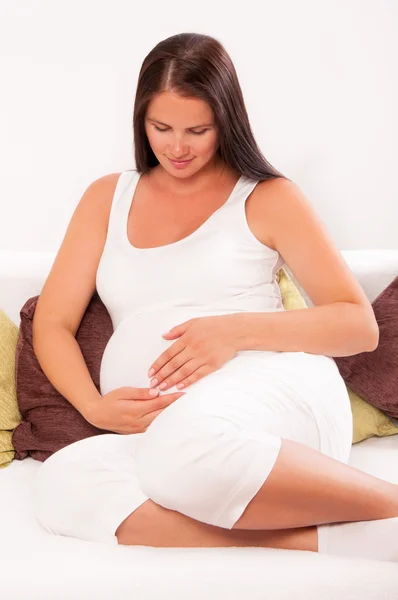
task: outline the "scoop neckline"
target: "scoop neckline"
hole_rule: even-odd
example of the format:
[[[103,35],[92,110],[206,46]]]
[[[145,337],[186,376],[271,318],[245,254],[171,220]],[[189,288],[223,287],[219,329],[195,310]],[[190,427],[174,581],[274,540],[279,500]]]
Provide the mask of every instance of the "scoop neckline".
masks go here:
[[[232,201],[241,183],[245,178],[244,174],[240,176],[226,201],[217,209],[195,230],[189,235],[172,243],[154,247],[140,248],[133,245],[130,241],[128,235],[128,219],[131,206],[133,201],[136,188],[143,173],[139,173],[138,171],[134,171],[135,175],[133,181],[133,185],[130,189],[130,201],[127,206],[127,211],[123,229],[123,240],[132,251],[141,252],[155,251],[174,247],[190,240],[195,236],[199,234],[204,227],[228,204]]]

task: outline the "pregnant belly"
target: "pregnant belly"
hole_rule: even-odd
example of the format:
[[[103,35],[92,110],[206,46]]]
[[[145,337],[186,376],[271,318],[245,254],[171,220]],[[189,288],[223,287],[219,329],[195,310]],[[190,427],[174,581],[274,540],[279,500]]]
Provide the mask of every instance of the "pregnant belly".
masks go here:
[[[132,387],[149,387],[148,371],[152,363],[166,350],[179,339],[165,340],[161,335],[181,323],[198,316],[207,316],[202,312],[193,314],[191,309],[186,311],[180,308],[177,310],[164,312],[160,311],[138,314],[127,318],[116,328],[108,342],[102,358],[100,372],[100,390],[103,395],[114,389],[125,386]],[[159,394],[167,394],[179,391],[174,386]]]
[[[148,370],[152,364],[164,351],[177,342],[179,338],[168,340],[162,337],[162,333],[192,318],[216,315],[228,314],[226,310],[221,311],[178,307],[178,309],[142,313],[130,316],[119,324],[110,338],[103,354],[100,370],[100,390],[103,395],[117,388],[126,387],[148,388],[150,380],[148,376]],[[239,374],[235,370],[239,364],[240,369],[246,369],[245,365],[251,367],[259,361],[263,361],[281,353],[274,351],[261,351],[246,350],[238,352],[236,356],[229,361],[218,370],[226,373],[229,379]],[[178,392],[175,385],[164,391],[160,391],[160,395]],[[211,377],[211,373],[200,380]],[[192,389],[193,384],[186,389]]]

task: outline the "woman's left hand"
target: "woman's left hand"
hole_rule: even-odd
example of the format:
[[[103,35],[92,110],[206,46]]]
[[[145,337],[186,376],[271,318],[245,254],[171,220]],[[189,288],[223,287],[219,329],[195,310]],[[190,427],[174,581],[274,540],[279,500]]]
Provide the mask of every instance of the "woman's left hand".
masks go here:
[[[177,384],[177,388],[186,387],[212,372],[218,369],[228,361],[235,357],[239,349],[239,344],[241,333],[241,327],[240,314],[232,314],[194,318],[174,327],[168,332],[161,335],[166,339],[180,338],[157,358],[148,370],[154,369],[154,373],[148,376],[153,378],[150,383],[150,387],[157,387],[163,391]],[[158,382],[152,384],[154,378]]]

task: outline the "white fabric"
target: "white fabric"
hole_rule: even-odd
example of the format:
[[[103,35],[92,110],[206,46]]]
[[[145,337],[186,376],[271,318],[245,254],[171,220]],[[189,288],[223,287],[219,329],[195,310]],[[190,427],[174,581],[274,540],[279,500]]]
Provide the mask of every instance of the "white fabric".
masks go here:
[[[398,563],[398,516],[381,519],[362,521],[324,524],[318,526],[318,552],[324,554],[331,554],[340,556],[368,558],[381,561],[390,561]]]
[[[153,248],[135,248],[127,238],[128,215],[140,175],[136,170],[121,172],[115,191],[110,213],[106,242],[98,267],[96,278],[96,288],[111,317],[114,331],[105,349],[101,362],[100,385],[102,394],[122,386],[146,387],[149,383],[148,370],[152,362],[174,342],[160,337],[163,333],[189,318],[248,312],[284,311],[280,290],[275,275],[284,262],[279,253],[261,244],[250,231],[245,217],[245,201],[258,182],[241,176],[225,204],[214,212],[205,223],[190,235],[175,243]],[[276,351],[266,351],[264,355],[276,355]],[[178,391],[172,386],[166,393]],[[139,346],[139,352],[133,350]]]
[[[347,389],[333,360],[325,356],[296,352],[259,351],[243,350],[215,371],[187,388],[185,395],[163,410],[143,435],[131,434],[129,448],[117,433],[115,440],[89,438],[77,448],[63,448],[61,456],[53,455],[39,474],[37,497],[38,518],[48,530],[59,534],[113,542],[116,527],[142,503],[143,493],[158,504],[208,524],[231,529],[273,469],[284,437],[306,444],[344,462],[348,461],[352,440],[352,417]],[[177,242],[163,246],[140,249],[132,246],[127,236],[128,215],[141,174],[134,170],[121,173],[114,193],[106,240],[96,276],[97,290],[111,317],[114,331],[103,353],[100,376],[102,394],[125,386],[142,387],[149,385],[148,370],[151,362],[175,342],[161,338],[161,333],[192,317],[250,312],[284,311],[276,274],[284,262],[279,253],[260,243],[251,232],[246,222],[245,201],[258,182],[241,176],[227,201],[190,235]],[[124,517],[115,525],[115,519],[122,509]],[[128,478],[130,455],[132,479]]]
[[[28,299],[39,294],[56,256],[56,252],[52,251],[33,252],[8,249],[0,249],[0,307],[16,325],[20,326],[20,311]],[[343,250],[339,251],[371,302],[398,274],[398,249],[387,249]],[[289,269],[288,265],[284,264],[283,267],[287,270],[309,306],[312,304],[305,291]]]
[[[43,529],[35,518],[32,494],[32,483],[41,463],[30,458],[20,461],[14,460],[9,467],[0,470],[0,532],[1,596],[9,600],[24,600],[28,598],[44,600],[109,600],[144,599],[187,600],[219,599],[238,600],[262,600],[267,597],[273,600],[334,600],[348,598],[355,600],[396,600],[398,587],[398,569],[396,563],[321,555],[312,552],[259,548],[160,548],[106,545],[50,534]],[[349,464],[388,481],[398,483],[398,473],[396,468],[398,451],[398,435],[388,437],[369,439],[352,446]]]
[[[359,250],[341,250],[340,253],[364,291],[370,301],[373,302],[376,298],[392,281],[398,274],[398,249],[363,249]],[[309,297],[287,265],[284,266],[309,307],[313,305]]]
[[[345,463],[349,461],[352,439],[352,417],[348,392],[333,360],[324,356],[301,353],[280,353],[270,358],[254,352],[235,364],[233,360],[223,369],[187,388],[187,393],[165,409],[151,424],[145,433],[128,435],[109,434],[88,438],[67,446],[47,459],[39,471],[35,486],[35,498],[38,518],[44,527],[53,533],[113,544],[118,543],[114,533],[122,521],[148,498],[160,505],[211,525],[231,529],[272,470],[280,448],[282,437],[307,445]]]
[[[32,483],[41,463],[30,458],[21,461],[14,460],[8,467],[0,470],[0,528],[1,534],[0,555],[2,596],[10,600],[37,598],[41,600],[86,600],[93,597],[99,600],[135,598],[185,600],[186,596],[193,600],[227,598],[231,600],[249,598],[262,600],[265,595],[276,600],[304,599],[309,600],[332,600],[349,597],[353,600],[397,600],[398,572],[396,563],[390,563],[321,555],[310,552],[257,548],[158,548],[113,546],[48,534],[36,519],[33,506]],[[0,254],[0,308],[19,326],[19,312],[26,301],[40,292],[55,257],[55,252],[30,252],[1,249]],[[341,252],[359,282],[367,291],[371,301],[398,274],[398,250],[380,249],[363,251],[347,250]],[[398,483],[396,460],[398,453],[398,435],[369,439],[352,446],[349,464],[380,478]]]

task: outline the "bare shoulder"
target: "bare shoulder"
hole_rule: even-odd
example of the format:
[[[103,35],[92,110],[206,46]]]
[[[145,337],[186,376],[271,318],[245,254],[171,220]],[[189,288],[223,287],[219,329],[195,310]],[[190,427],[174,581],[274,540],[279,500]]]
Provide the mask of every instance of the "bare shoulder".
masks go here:
[[[259,218],[267,218],[267,230],[270,231],[274,247],[279,253],[314,305],[346,302],[360,305],[366,310],[368,321],[364,334],[372,338],[372,351],[375,347],[374,342],[378,336],[376,323],[371,305],[364,291],[349,268],[326,225],[308,198],[298,185],[286,179],[277,179],[260,185],[259,207]],[[371,336],[368,333],[369,329],[373,330]]]
[[[42,289],[36,308],[34,322],[35,337],[40,323],[54,323],[63,325],[75,335],[85,311],[96,288],[96,274],[106,239],[110,208],[116,183],[120,174],[109,174],[93,181],[85,190],[73,213],[58,251],[53,264]]]
[[[103,219],[107,226],[109,220],[109,216],[113,198],[117,183],[121,174],[122,173],[111,173],[100,177],[93,181],[87,188],[86,195],[89,202],[95,205],[95,214],[100,215],[101,219]]]
[[[113,197],[114,192],[121,173],[111,173],[100,177],[95,180],[90,184],[89,188],[91,188],[93,192],[93,196],[95,196],[98,198],[98,202],[102,202],[106,204],[107,201],[111,201]]]
[[[295,198],[303,197],[301,192],[299,186],[290,180],[280,177],[258,182],[251,196],[252,197],[248,207],[248,220],[256,236],[262,243],[275,250],[278,250],[274,234],[278,226],[278,222],[282,223],[286,215]]]
[[[263,206],[264,210],[277,210],[283,208],[283,204],[293,198],[304,197],[304,196],[299,186],[291,180],[280,177],[264,181],[260,181],[257,185],[259,203]]]
[[[267,217],[274,233],[281,232],[285,235],[289,232],[293,234],[299,223],[308,224],[316,221],[317,225],[321,226],[321,220],[314,207],[299,185],[290,180],[282,178],[274,179],[259,183],[259,193],[257,202],[263,215]]]

